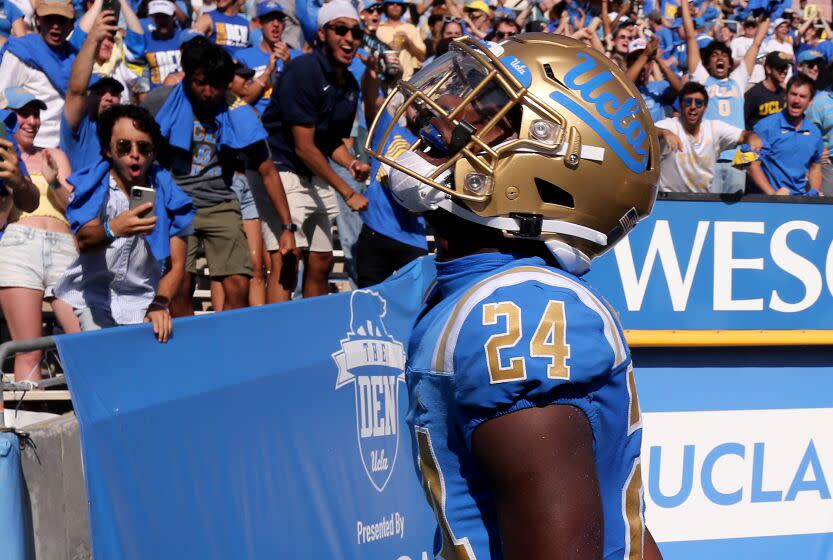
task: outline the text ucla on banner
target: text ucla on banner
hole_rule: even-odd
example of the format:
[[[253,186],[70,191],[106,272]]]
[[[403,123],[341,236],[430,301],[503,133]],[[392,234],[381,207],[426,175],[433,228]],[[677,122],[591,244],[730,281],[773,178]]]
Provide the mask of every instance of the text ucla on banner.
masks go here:
[[[405,349],[411,326],[433,272],[433,262],[425,258],[391,281],[370,290],[177,321],[173,339],[165,346],[156,342],[148,325],[62,337],[59,346],[80,424],[90,510],[93,551],[96,558],[147,559],[314,558],[368,560],[428,560],[436,524],[414,470],[409,433],[404,421],[407,404],[403,373]]]
[[[658,200],[653,213],[612,250],[596,261],[587,279],[605,295],[619,314],[625,328],[635,330],[775,330],[794,329],[833,330],[833,204],[772,203],[745,201],[734,204],[717,201]]]
[[[833,354],[828,347],[800,348],[748,348],[634,349],[634,360],[643,419],[642,471],[647,524],[666,558],[681,560],[747,558],[823,560],[833,557],[833,431]]]

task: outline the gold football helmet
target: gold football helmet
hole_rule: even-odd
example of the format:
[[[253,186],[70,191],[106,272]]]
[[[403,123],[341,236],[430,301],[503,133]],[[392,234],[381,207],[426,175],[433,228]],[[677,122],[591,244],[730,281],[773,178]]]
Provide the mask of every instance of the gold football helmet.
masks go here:
[[[453,42],[449,52],[425,67],[386,99],[370,130],[369,139],[378,135],[377,126],[386,127],[377,146],[386,146],[396,123],[405,124],[417,138],[410,148],[434,164],[429,173],[419,173],[418,166],[404,165],[366,146],[378,160],[444,193],[436,206],[468,220],[502,230],[505,235],[544,240],[564,267],[579,275],[589,268],[591,260],[611,247],[651,211],[657,191],[659,153],[656,132],[640,93],[612,61],[580,42],[564,36],[545,33],[520,34],[498,44],[462,37]]]

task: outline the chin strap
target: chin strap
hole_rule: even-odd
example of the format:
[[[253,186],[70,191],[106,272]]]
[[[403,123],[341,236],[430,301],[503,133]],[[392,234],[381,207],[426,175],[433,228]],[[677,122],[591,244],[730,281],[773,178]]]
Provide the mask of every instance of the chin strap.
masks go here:
[[[519,220],[509,217],[481,217],[446,198],[437,204],[438,207],[463,219],[486,226],[510,232],[517,232],[522,229]],[[541,223],[541,234],[558,234],[567,235],[587,240],[606,247],[608,239],[607,235],[587,227],[558,220],[543,219]]]

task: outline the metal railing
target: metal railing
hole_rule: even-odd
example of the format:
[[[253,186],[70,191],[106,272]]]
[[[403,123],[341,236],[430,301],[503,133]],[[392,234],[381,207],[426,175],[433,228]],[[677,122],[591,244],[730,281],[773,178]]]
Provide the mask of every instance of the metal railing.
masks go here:
[[[29,340],[11,341],[0,344],[0,395],[7,391],[18,392],[24,395],[36,389],[45,389],[67,385],[63,375],[43,379],[39,381],[4,381],[2,369],[3,365],[9,357],[17,353],[37,351],[47,351],[51,349],[56,349],[56,343],[54,335]],[[4,409],[4,399],[0,399],[0,429],[5,428]]]

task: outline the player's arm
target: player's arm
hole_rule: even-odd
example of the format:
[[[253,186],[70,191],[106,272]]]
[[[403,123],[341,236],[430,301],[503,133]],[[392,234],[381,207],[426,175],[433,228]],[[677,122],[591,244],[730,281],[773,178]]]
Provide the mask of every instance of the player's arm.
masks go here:
[[[492,485],[497,505],[497,512],[504,559],[509,560],[524,560],[532,558],[546,558],[554,560],[602,558],[603,548],[603,513],[599,484],[594,461],[593,436],[589,421],[583,412],[571,405],[552,405],[547,407],[526,409],[494,418],[480,425],[473,433],[472,450],[482,465]]]

